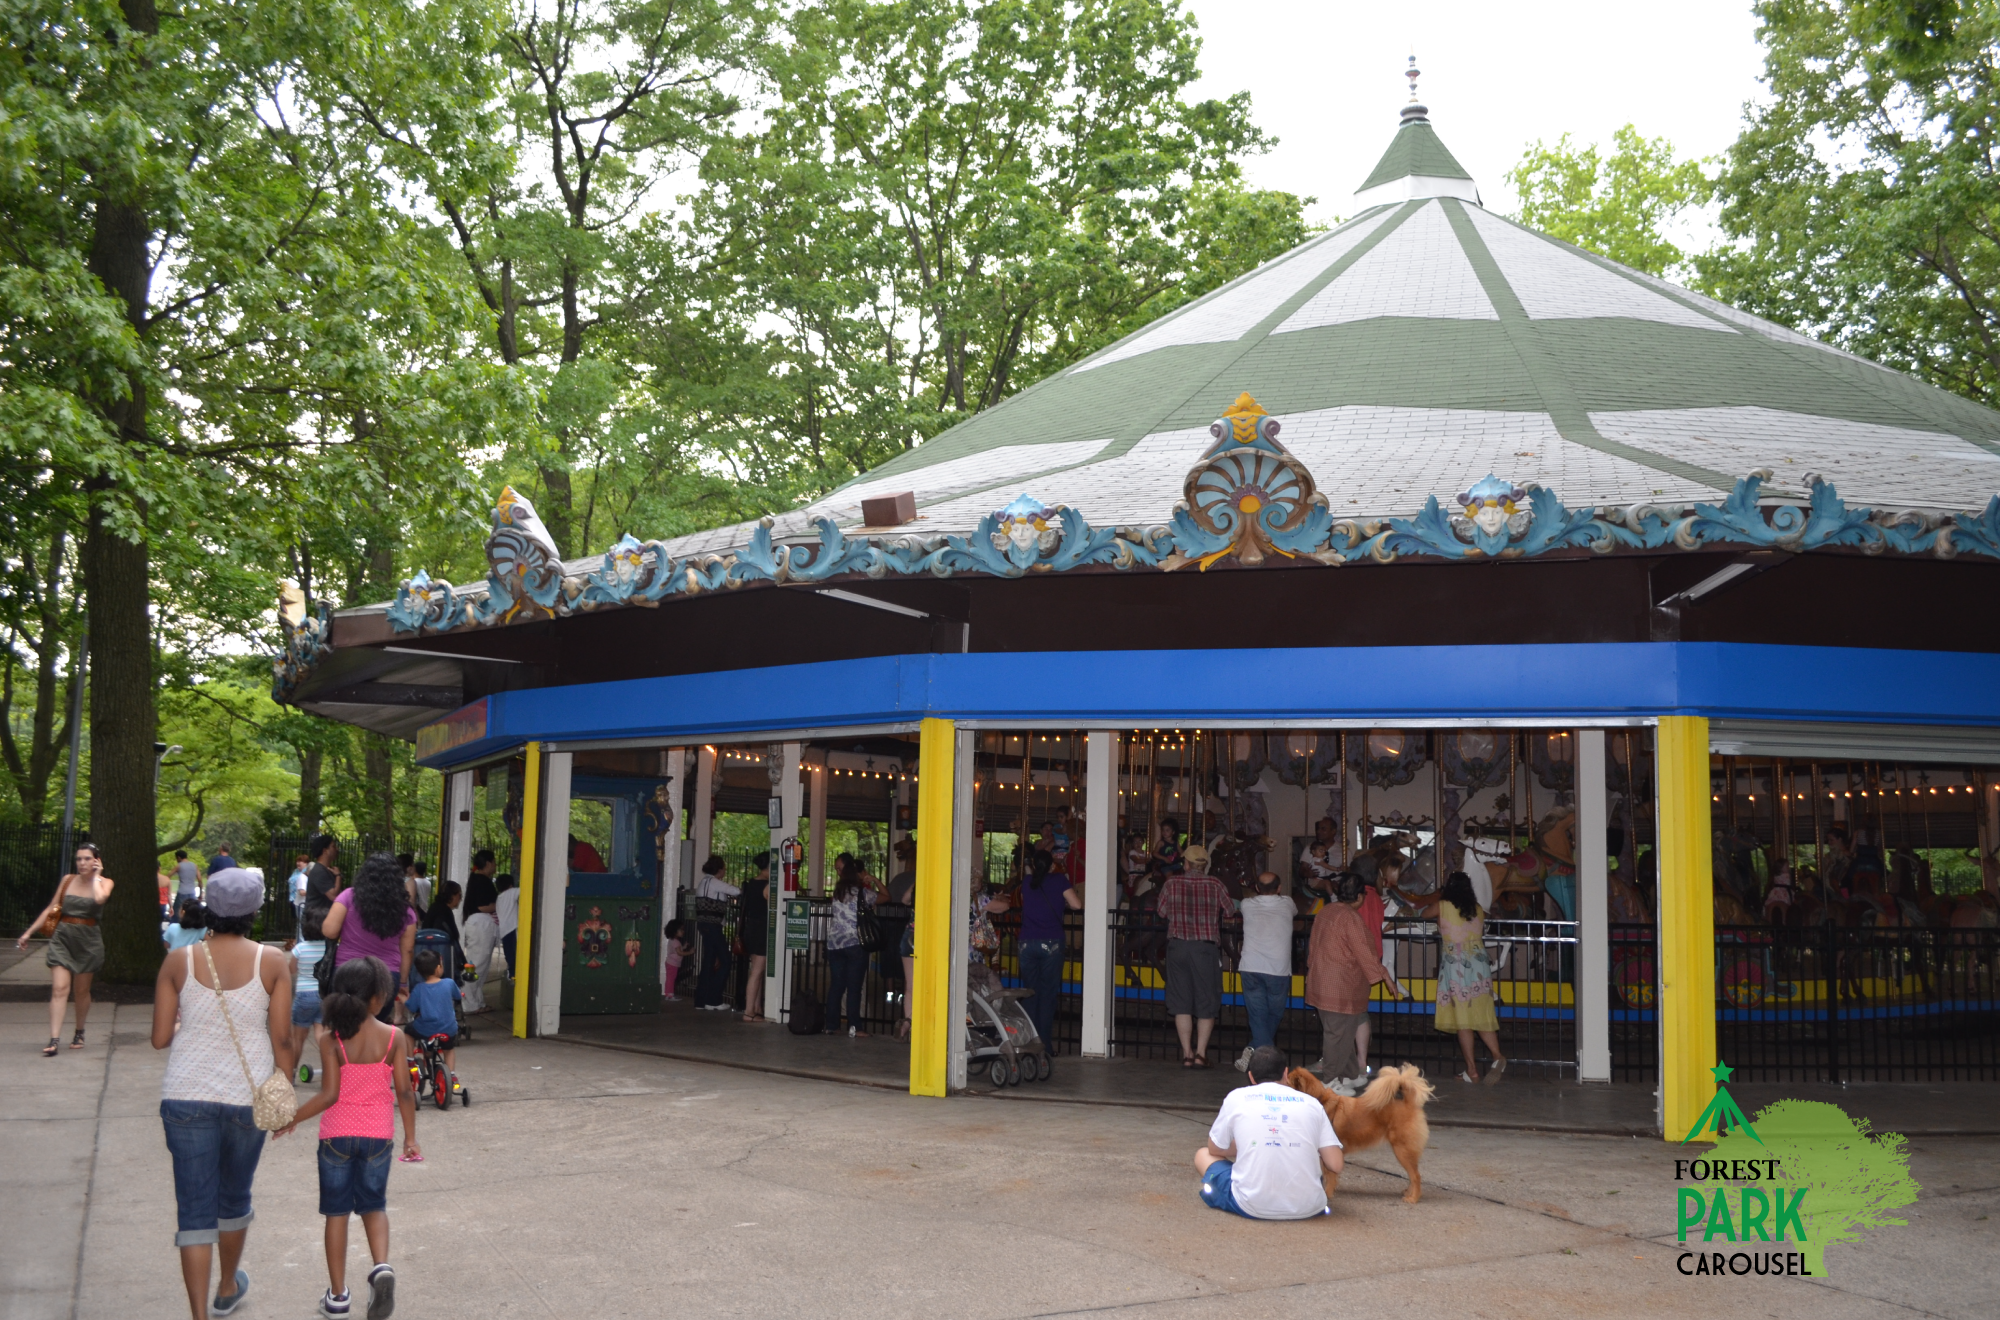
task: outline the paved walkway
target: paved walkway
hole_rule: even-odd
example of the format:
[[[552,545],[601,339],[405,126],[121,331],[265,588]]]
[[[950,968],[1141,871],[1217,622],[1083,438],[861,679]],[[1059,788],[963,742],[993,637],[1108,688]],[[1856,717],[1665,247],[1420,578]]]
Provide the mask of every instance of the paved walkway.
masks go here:
[[[1426,1199],[1412,1207],[1385,1151],[1359,1153],[1330,1220],[1255,1224],[1201,1208],[1188,1162],[1206,1116],[1157,1108],[921,1100],[883,1090],[564,1044],[483,1038],[460,1056],[475,1105],[419,1119],[427,1163],[393,1170],[391,1208],[402,1315],[589,1316],[1006,1317],[1108,1312],[1137,1317],[1321,1317],[1385,1311],[1493,1317],[1750,1315],[1821,1320],[1925,1314],[1977,1318],[1994,1314],[1992,1261],[2000,1202],[2000,1140],[1923,1138],[1910,1143],[1924,1193],[1910,1224],[1831,1251],[1832,1279],[1685,1279],[1674,1271],[1672,1149],[1657,1141],[1440,1127],[1425,1162]],[[149,1048],[144,1007],[105,1006],[88,1050],[44,1061],[34,1053],[44,1027],[34,1006],[0,1003],[0,1312],[10,1319],[185,1316],[172,1245],[173,1198],[155,1107],[164,1056]],[[245,1316],[306,1318],[323,1283],[311,1142],[294,1136],[267,1150],[246,1263],[255,1283]]]
[[[889,1038],[799,1037],[776,1025],[744,1024],[736,1014],[698,1012],[678,1003],[659,1014],[564,1018],[562,1037],[582,1043],[691,1062],[712,1062],[793,1076],[902,1090],[908,1087],[908,1047]],[[1498,1086],[1472,1085],[1437,1078],[1438,1098],[1430,1112],[1434,1125],[1602,1135],[1657,1136],[1656,1089],[1650,1084],[1589,1085],[1532,1080],[1513,1071]],[[995,1089],[981,1073],[971,1077],[972,1093],[1010,1100],[1134,1106],[1209,1114],[1241,1077],[1225,1065],[1209,1071],[1186,1071],[1169,1061],[1117,1059],[1092,1061],[1062,1055],[1050,1081]],[[1733,1086],[1738,1101],[1751,1111],[1784,1097],[1829,1101],[1872,1121],[1877,1130],[1929,1135],[2000,1135],[2000,1084],[1989,1083]]]

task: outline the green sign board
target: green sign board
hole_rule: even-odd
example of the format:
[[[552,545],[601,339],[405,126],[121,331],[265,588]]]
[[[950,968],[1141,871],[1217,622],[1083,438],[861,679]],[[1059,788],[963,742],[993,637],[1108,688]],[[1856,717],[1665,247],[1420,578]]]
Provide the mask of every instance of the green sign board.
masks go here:
[[[810,899],[787,899],[784,903],[785,929],[785,947],[788,951],[808,949],[810,942]]]

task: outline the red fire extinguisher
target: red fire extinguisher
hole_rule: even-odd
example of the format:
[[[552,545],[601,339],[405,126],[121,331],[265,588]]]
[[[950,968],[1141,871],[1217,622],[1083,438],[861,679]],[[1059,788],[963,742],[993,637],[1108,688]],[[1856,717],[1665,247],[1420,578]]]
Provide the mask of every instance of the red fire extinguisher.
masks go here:
[[[778,848],[782,871],[782,893],[798,893],[799,883],[799,873],[803,858],[803,849],[795,837],[784,839]]]

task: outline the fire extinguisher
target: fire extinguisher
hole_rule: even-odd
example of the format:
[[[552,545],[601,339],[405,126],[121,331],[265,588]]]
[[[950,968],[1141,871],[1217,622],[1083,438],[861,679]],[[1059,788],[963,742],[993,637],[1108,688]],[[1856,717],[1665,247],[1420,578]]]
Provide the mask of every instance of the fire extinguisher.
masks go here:
[[[788,837],[779,845],[779,854],[782,871],[782,892],[789,894],[797,892],[799,887],[799,873],[803,858],[803,850],[796,837]]]

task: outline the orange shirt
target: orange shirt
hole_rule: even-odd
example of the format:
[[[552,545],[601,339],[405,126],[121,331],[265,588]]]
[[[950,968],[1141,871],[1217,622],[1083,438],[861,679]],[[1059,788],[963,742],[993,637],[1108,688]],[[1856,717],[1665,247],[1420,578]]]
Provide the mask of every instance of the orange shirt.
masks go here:
[[[1314,1007],[1340,1013],[1367,1013],[1371,985],[1389,979],[1378,953],[1373,951],[1369,933],[1361,911],[1342,903],[1328,903],[1315,918],[1310,939],[1305,999]]]

